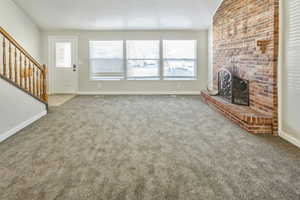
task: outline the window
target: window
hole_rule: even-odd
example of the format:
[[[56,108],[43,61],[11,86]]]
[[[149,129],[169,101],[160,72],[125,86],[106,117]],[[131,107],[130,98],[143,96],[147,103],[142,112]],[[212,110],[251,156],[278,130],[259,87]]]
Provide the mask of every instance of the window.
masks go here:
[[[90,41],[90,78],[93,80],[103,80],[120,79],[124,78],[124,73],[123,50],[123,41]]]
[[[180,79],[181,80],[183,79],[192,80],[197,78],[197,58],[196,54],[197,54],[196,50],[197,42],[194,40],[165,40],[167,41],[163,41],[163,58],[164,70],[163,68],[164,75],[164,79],[169,80],[176,80]]]
[[[131,80],[197,80],[197,40],[166,40],[161,42],[160,40],[132,40],[124,41],[120,40],[118,41],[90,41],[89,45],[90,51],[90,80],[118,80],[122,79]],[[61,63],[63,63],[64,59],[62,59]]]
[[[56,52],[55,54],[56,58],[56,67],[59,68],[68,68],[72,67],[71,58],[71,43],[67,42],[58,42],[55,44]]]
[[[137,41],[128,41],[126,42],[127,46],[127,78],[130,79],[148,79],[152,80],[159,79],[160,77],[160,61],[159,46],[160,42],[157,40],[148,40],[144,41],[141,40]]]

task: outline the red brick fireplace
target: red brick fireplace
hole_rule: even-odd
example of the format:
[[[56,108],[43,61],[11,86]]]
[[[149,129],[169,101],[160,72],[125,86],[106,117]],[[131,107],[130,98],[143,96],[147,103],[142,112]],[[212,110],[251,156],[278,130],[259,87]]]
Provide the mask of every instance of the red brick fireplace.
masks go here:
[[[202,97],[207,103],[223,113],[229,118],[251,133],[259,134],[262,133],[271,133],[276,135],[278,131],[278,108],[277,85],[277,62],[278,58],[279,0],[224,0],[218,9],[213,19],[213,81],[214,89],[218,91],[218,75],[221,69],[225,69],[233,71],[238,78],[249,81],[249,106],[235,105],[219,96],[212,96],[206,91],[202,91]]]

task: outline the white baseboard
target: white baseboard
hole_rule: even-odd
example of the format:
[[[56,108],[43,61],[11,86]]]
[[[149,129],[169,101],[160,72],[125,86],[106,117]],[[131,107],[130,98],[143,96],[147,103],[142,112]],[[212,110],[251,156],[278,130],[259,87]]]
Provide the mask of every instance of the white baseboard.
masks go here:
[[[6,132],[0,135],[0,142],[1,142],[7,139],[17,133],[21,130],[26,127],[32,123],[36,121],[47,114],[47,112],[45,109],[44,111],[23,122],[17,126]]]
[[[298,139],[283,131],[281,131],[279,135],[280,137],[284,139],[293,144],[299,148],[300,148],[300,140],[298,140]]]
[[[77,92],[78,95],[200,95],[200,91],[166,91],[162,91],[156,92],[158,91],[153,92],[149,91],[145,92],[145,91],[140,92],[136,91],[120,92],[104,92],[98,91],[100,92]]]

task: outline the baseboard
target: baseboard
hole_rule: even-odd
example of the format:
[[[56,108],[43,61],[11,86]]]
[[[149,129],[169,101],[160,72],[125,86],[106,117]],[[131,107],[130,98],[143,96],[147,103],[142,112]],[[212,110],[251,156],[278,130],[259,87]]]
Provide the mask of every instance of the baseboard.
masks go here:
[[[23,122],[17,126],[8,131],[3,134],[0,135],[0,142],[2,142],[12,136],[17,133],[21,130],[26,127],[32,123],[36,121],[47,114],[47,112],[45,109],[44,111]]]
[[[299,140],[287,133],[283,131],[282,130],[279,134],[280,137],[284,139],[293,144],[299,148],[300,148],[300,140]]]
[[[144,91],[140,92],[136,91],[120,92],[104,92],[99,91],[95,92],[77,92],[78,95],[200,95],[200,91],[166,91],[162,91],[156,92],[158,91],[152,91],[146,92]]]

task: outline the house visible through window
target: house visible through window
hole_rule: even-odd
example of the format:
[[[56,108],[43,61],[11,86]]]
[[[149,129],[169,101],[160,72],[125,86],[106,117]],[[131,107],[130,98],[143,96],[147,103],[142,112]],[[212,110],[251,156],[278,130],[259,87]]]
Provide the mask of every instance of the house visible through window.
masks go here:
[[[140,41],[128,41],[126,42],[127,46],[127,78],[130,79],[159,79],[160,75],[159,68],[160,70],[160,63],[159,44],[160,44],[158,40],[154,40],[144,41],[138,40]]]
[[[197,77],[197,58],[196,54],[197,54],[196,50],[197,42],[194,40],[166,40],[164,41],[163,42],[163,49],[164,51],[163,55],[164,75],[164,79],[196,79]]]
[[[90,76],[92,80],[103,79],[120,79],[124,78],[124,73],[123,50],[123,41],[90,41]]]

